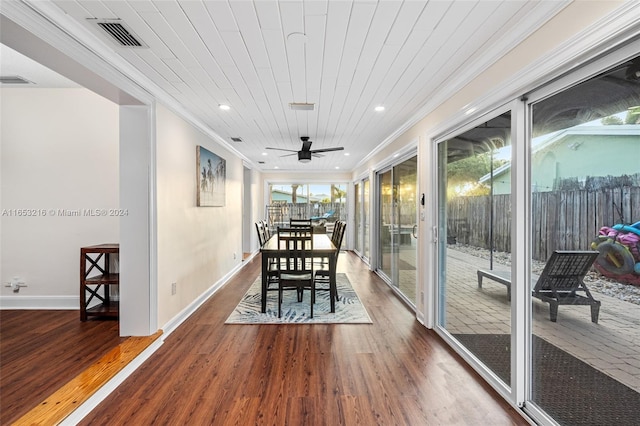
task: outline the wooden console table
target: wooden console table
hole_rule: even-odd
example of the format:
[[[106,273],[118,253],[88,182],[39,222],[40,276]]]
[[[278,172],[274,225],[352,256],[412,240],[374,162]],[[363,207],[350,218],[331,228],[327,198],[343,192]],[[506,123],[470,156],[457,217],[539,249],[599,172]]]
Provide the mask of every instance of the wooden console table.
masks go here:
[[[119,301],[110,299],[110,286],[119,286],[119,275],[117,268],[119,259],[115,260],[119,252],[119,244],[102,244],[81,248],[80,261],[80,321],[86,321],[88,317],[100,317],[119,318]],[[94,298],[101,302],[96,304]]]

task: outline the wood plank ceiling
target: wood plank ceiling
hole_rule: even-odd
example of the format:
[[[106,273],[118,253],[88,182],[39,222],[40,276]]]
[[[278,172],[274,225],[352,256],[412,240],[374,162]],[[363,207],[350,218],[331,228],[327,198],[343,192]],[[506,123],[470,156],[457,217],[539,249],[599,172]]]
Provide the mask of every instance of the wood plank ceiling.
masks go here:
[[[446,98],[455,87],[460,87],[503,55],[561,9],[565,3],[556,1],[360,1],[297,0],[289,1],[259,0],[170,1],[146,0],[54,0],[55,4],[79,23],[90,29],[104,44],[104,48],[117,53],[151,81],[262,170],[307,170],[352,169],[378,146]],[[119,20],[147,47],[129,48],[118,46],[95,23],[101,19]],[[343,145],[346,150],[328,153],[306,164],[298,163],[296,156],[280,157],[288,152],[264,150],[268,147],[299,150],[301,136],[309,136],[313,142],[312,150]],[[313,103],[314,111],[290,110],[289,103]],[[229,111],[218,109],[221,104],[230,105]],[[384,106],[384,112],[375,111],[375,106]],[[231,137],[239,137],[243,142],[233,142]]]

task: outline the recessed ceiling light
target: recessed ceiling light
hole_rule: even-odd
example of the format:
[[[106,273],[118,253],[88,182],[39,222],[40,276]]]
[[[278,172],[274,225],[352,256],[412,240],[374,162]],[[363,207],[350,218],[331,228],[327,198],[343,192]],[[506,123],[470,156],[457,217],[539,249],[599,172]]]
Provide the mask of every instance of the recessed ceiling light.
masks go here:
[[[275,166],[274,169],[279,169],[279,166]]]
[[[225,110],[229,110],[230,108],[230,106],[225,104],[220,104],[219,107],[220,109]]]
[[[267,156],[269,154],[265,152],[262,153],[263,156]]]
[[[351,154],[349,152],[345,152],[344,154],[345,156],[349,156]]]
[[[376,112],[381,112],[385,110],[385,107],[383,106],[376,106],[375,109]]]
[[[340,167],[339,166],[335,166],[335,169],[339,169]]]

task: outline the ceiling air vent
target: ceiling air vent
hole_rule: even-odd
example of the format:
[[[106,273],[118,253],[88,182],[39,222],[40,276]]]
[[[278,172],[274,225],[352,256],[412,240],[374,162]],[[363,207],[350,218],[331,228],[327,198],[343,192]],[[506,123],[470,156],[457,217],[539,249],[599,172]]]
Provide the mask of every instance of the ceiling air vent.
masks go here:
[[[134,32],[125,25],[121,19],[91,19],[97,26],[106,32],[117,45],[124,47],[138,48],[147,46],[143,43],[135,36]]]
[[[314,110],[315,106],[315,104],[311,103],[290,103],[289,105],[291,110],[303,110],[310,111]]]
[[[231,140],[234,142],[242,142],[242,139],[239,137],[231,137]]]
[[[6,84],[9,85],[19,85],[30,84],[34,84],[34,83],[22,77],[18,76],[0,76],[0,83],[4,85]]]

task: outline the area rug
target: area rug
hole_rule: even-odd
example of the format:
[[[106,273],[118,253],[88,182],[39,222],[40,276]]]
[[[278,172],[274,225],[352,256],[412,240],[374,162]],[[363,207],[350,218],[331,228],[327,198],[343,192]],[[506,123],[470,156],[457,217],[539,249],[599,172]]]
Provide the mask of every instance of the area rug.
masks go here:
[[[303,301],[298,303],[296,291],[285,291],[282,306],[282,317],[278,318],[278,291],[268,291],[266,313],[261,313],[261,277],[256,279],[227,320],[225,324],[299,324],[332,323],[367,324],[373,323],[348,279],[345,273],[338,273],[336,277],[337,288],[339,299],[335,305],[335,313],[330,313],[330,300],[328,291],[319,291],[316,295],[316,302],[314,306],[314,317],[310,319],[310,291],[305,291]]]
[[[552,416],[561,425],[640,425],[640,394],[632,389],[601,372],[543,339],[533,335],[533,381],[532,398],[534,402]],[[510,336],[489,334],[458,334],[453,336],[458,340],[504,381],[509,384],[510,366]]]

